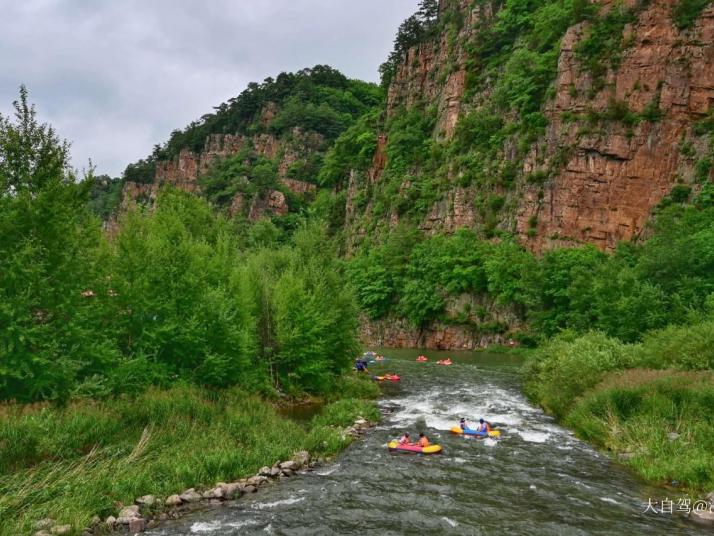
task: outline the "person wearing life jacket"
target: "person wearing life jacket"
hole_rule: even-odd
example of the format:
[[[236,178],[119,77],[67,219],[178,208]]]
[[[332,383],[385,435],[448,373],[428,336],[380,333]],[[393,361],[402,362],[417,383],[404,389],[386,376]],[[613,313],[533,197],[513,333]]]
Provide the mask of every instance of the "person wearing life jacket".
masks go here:
[[[406,431],[403,436],[399,439],[399,445],[403,446],[407,446],[411,444],[410,438],[410,434]]]
[[[465,418],[461,418],[460,421],[460,428],[463,430],[469,428]]]
[[[477,429],[477,432],[485,434],[488,434],[491,430],[490,423],[489,423],[482,418],[480,418],[479,421],[479,425]]]
[[[363,361],[358,359],[355,364],[355,367],[358,372],[368,372],[366,362]]]
[[[419,439],[416,444],[420,447],[425,448],[429,446],[429,442],[424,433],[420,433],[419,435]]]

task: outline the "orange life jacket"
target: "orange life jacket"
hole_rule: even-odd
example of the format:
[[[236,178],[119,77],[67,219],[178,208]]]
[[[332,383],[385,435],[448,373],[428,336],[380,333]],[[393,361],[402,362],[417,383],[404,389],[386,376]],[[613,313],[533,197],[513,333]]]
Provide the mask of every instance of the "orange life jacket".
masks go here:
[[[423,447],[421,448],[427,447],[429,446],[429,442],[427,438],[425,437],[421,437],[418,441],[418,446]]]

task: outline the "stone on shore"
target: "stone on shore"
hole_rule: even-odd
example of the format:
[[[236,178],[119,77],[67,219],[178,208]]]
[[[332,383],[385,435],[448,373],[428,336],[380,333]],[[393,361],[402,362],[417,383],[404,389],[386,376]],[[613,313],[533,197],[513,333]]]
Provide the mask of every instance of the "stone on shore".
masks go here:
[[[196,492],[194,488],[189,488],[191,489],[186,490],[180,495],[180,499],[184,502],[190,503],[199,502],[202,498],[200,494]]]
[[[239,482],[235,482],[233,483],[220,483],[219,486],[221,489],[223,498],[229,500],[241,495],[243,484]]]
[[[152,506],[156,503],[156,497],[152,495],[146,495],[136,499],[136,504],[143,506],[151,507]]]
[[[250,477],[246,481],[246,483],[251,486],[257,487],[263,484],[269,480],[266,477],[258,475]]]
[[[252,485],[248,485],[243,488],[243,492],[247,494],[253,493],[257,492],[257,487],[256,487]]]
[[[72,531],[72,525],[66,524],[68,525],[57,525],[52,527],[50,531],[52,535],[57,536],[64,536],[70,534]]]
[[[113,527],[116,523],[117,521],[115,517],[110,515],[110,516],[107,517],[105,521],[105,524],[111,527]]]
[[[286,470],[295,471],[300,468],[297,462],[293,460],[289,460],[289,461],[282,462],[279,466],[282,471],[284,472]]]
[[[135,518],[130,520],[129,525],[129,532],[133,534],[144,532],[146,525],[146,521],[142,518]]]
[[[714,514],[711,510],[707,510],[701,511],[692,510],[689,515],[690,520],[700,525],[707,526],[714,526]]]
[[[55,521],[51,518],[45,518],[35,522],[32,527],[37,531],[50,529],[53,525],[54,527]]]
[[[279,476],[281,473],[281,471],[279,467],[272,467],[270,471],[270,477],[274,478]]]
[[[271,468],[266,466],[264,466],[259,470],[258,475],[267,477],[271,476]]]
[[[34,536],[51,536],[51,533],[46,530],[42,529],[44,530],[40,530],[34,533]]]
[[[301,467],[307,466],[310,461],[310,457],[309,452],[305,451],[297,451],[293,456],[293,460]]]
[[[175,494],[168,497],[165,502],[165,505],[171,507],[179,506],[183,502],[180,496]]]

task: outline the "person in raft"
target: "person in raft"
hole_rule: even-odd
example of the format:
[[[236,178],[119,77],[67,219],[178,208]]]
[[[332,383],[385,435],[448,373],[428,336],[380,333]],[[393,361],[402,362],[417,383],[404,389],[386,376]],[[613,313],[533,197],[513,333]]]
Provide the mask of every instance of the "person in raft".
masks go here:
[[[429,446],[429,442],[424,433],[420,433],[419,435],[419,439],[416,444],[420,447],[425,448]]]
[[[477,429],[477,432],[486,434],[491,431],[491,427],[489,423],[482,418],[480,418],[479,421],[479,425]]]
[[[460,428],[463,430],[469,428],[465,418],[461,418],[460,421]]]
[[[355,364],[355,367],[358,372],[368,372],[367,366],[365,362],[361,360],[357,360]]]
[[[401,437],[399,441],[399,445],[405,446],[411,444],[410,439],[410,434],[406,431],[402,437]]]

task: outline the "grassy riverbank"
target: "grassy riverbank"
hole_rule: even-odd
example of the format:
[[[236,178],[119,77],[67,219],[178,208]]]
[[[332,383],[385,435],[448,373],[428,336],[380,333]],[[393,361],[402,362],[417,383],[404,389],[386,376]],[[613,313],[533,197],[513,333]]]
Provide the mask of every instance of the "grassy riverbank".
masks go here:
[[[358,416],[377,421],[379,416],[374,403],[361,397],[374,393],[375,386],[351,378],[343,383],[343,398],[329,403],[306,425],[279,416],[270,402],[237,389],[216,391],[182,385],[166,390],[151,389],[134,398],[123,397],[99,402],[75,402],[64,408],[7,405],[0,407],[0,505],[0,535],[32,534],[32,522],[48,516],[79,529],[88,525],[93,515],[107,516],[116,513],[118,503],[131,504],[137,496],[148,494],[164,497],[190,488],[231,481],[254,474],[262,466],[288,458],[297,450],[307,450],[318,456],[332,455],[344,448],[352,439],[342,435],[341,430]]]
[[[687,326],[671,327],[645,335],[641,344],[625,344],[600,334],[589,334],[579,338],[563,336],[536,351],[524,366],[527,394],[582,438],[601,448],[609,450],[649,482],[666,485],[673,481],[695,494],[714,490],[714,392],[714,321],[706,320]]]

